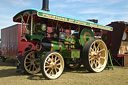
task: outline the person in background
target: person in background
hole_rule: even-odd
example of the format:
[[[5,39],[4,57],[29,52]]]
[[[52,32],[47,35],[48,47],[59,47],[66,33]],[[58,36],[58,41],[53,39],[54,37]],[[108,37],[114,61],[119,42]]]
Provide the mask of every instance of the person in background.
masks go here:
[[[23,55],[22,57],[22,51],[19,51],[17,56],[15,57],[17,58],[16,65],[17,69],[16,72],[21,72],[22,67],[21,66],[22,59]]]
[[[25,48],[24,53],[24,54],[30,51],[32,47],[31,43],[30,45],[29,43],[28,47]]]

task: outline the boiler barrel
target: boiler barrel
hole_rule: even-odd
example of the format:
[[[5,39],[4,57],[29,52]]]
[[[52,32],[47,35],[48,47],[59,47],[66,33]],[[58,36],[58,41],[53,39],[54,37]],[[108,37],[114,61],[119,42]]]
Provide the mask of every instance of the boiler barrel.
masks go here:
[[[41,48],[47,51],[57,51],[55,50],[60,51],[64,51],[66,49],[65,45],[57,43],[41,43],[42,48],[41,46]]]

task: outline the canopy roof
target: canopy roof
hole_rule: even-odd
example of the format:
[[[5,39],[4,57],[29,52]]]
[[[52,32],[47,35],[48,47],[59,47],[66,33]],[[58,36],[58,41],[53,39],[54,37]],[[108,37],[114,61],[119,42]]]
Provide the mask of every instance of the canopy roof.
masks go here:
[[[100,24],[89,21],[83,20],[76,18],[71,17],[58,14],[57,14],[50,12],[37,9],[32,8],[30,9],[24,10],[20,12],[13,17],[13,21],[16,22],[21,22],[21,16],[25,17],[26,16],[27,17],[29,15],[33,15],[39,17],[50,19],[60,21],[69,23],[79,25],[90,27],[97,28],[110,31],[113,31],[113,28],[108,26],[104,26]],[[26,18],[25,22],[27,20]]]

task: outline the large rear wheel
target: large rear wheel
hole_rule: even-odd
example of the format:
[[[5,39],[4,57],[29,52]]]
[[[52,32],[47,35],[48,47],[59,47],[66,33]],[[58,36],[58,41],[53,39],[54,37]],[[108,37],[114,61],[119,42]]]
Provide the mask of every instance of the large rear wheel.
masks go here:
[[[64,68],[64,60],[62,56],[57,52],[48,52],[48,54],[47,52],[43,58],[42,57],[41,66],[41,71],[45,78],[50,79],[56,79],[60,77],[63,72]]]
[[[98,39],[92,39],[94,40],[90,40],[86,42],[83,48],[83,59],[84,59],[83,63],[86,69],[90,72],[99,72],[103,71],[106,66],[108,58],[108,53],[106,45],[102,40]]]
[[[22,60],[22,67],[25,73],[31,74],[35,74],[39,72],[40,72],[40,60],[36,55],[35,51],[29,51],[29,52],[25,54]]]

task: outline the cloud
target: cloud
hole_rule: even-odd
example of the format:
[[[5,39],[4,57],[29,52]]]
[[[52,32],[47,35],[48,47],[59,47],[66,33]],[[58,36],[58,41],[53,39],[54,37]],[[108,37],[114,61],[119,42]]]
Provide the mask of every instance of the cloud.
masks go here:
[[[121,16],[119,20],[121,21],[125,21],[128,22],[128,13],[127,15],[123,15],[122,18]]]
[[[120,10],[106,9],[101,9],[103,8],[99,9],[95,8],[92,8],[82,11],[81,10],[77,13],[84,17],[84,16],[91,15],[87,18],[93,18],[93,16],[97,16],[98,17],[93,19],[98,19],[99,21],[99,23],[106,25],[110,23],[110,22],[117,21],[128,21],[127,16],[128,18],[128,11]]]
[[[6,27],[8,27],[12,25],[17,24],[12,21],[13,22],[11,22],[7,20],[0,20],[1,26],[0,24],[0,29],[2,29]]]
[[[128,11],[116,10],[114,10],[110,9],[112,10],[108,9],[110,10],[106,9],[101,9],[103,8],[99,9],[95,8],[92,8],[84,10],[79,10],[78,14],[100,14],[113,15],[120,15],[124,14],[122,15],[128,14]]]
[[[13,21],[12,15],[0,15],[1,19],[0,20],[0,29],[3,28],[7,27],[15,23]]]
[[[128,8],[128,4],[127,6],[124,7],[127,8]]]
[[[111,5],[125,1],[126,0],[66,0],[66,2],[70,3],[70,2],[74,3],[72,2],[76,3],[74,2],[79,2],[79,4],[82,3],[80,4],[85,3],[85,5],[89,5],[87,4],[91,5],[95,5],[93,6],[98,5],[105,7],[103,6],[107,5]]]
[[[111,4],[121,2],[125,0],[65,0],[68,2],[81,2],[92,3],[96,3],[105,4],[105,2],[109,2],[109,4]]]
[[[98,22],[104,25],[107,25],[111,23],[111,22],[118,21],[118,20],[113,17],[106,17],[102,19],[97,20],[99,21]]]

